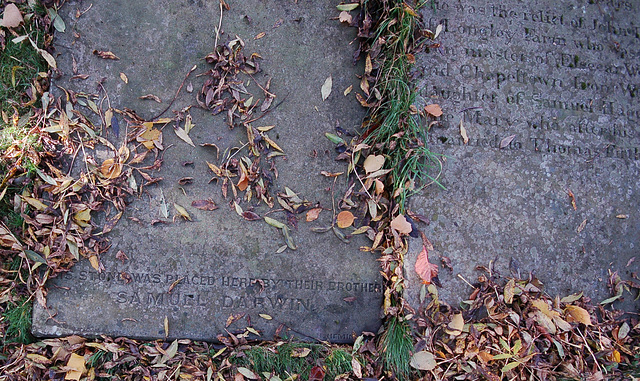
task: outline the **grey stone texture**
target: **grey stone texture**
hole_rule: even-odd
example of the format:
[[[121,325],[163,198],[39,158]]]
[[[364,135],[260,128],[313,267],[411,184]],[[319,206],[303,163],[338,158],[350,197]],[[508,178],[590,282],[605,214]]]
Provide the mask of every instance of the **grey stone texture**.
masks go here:
[[[196,107],[190,110],[195,126],[190,135],[197,147],[187,145],[167,126],[164,131],[164,165],[152,175],[164,178],[132,203],[109,237],[113,247],[101,258],[106,270],[98,274],[85,260],[77,264],[72,271],[49,282],[48,311],[35,306],[33,333],[43,336],[77,334],[93,336],[102,334],[152,339],[165,337],[164,320],[168,320],[168,337],[214,340],[218,334],[244,334],[249,325],[261,335],[249,334],[250,339],[271,339],[282,324],[281,336],[348,343],[363,331],[376,331],[380,325],[380,309],[383,291],[375,255],[358,251],[364,239],[355,237],[346,245],[330,233],[320,234],[309,231],[311,227],[331,225],[331,179],[320,175],[320,171],[338,172],[343,167],[334,161],[333,144],[323,136],[337,125],[352,132],[360,123],[365,113],[356,100],[341,93],[350,85],[358,86],[357,68],[352,65],[354,30],[329,19],[337,15],[334,2],[229,1],[231,9],[223,13],[220,43],[239,37],[246,43],[245,54],[260,53],[262,72],[254,76],[263,86],[272,77],[270,90],[277,95],[272,106],[282,103],[253,126],[276,125],[268,134],[288,155],[275,159],[279,175],[272,189],[272,195],[289,187],[302,198],[320,204],[324,209],[317,221],[307,223],[302,214],[292,235],[299,249],[276,252],[285,243],[280,231],[262,221],[244,221],[221,195],[220,184],[208,181],[213,177],[205,162],[219,163],[215,149],[198,146],[203,143],[215,143],[222,150],[241,145],[247,136],[242,126],[229,130],[224,114],[214,115]],[[112,107],[120,109],[128,107],[149,120],[165,108],[192,66],[198,64],[171,110],[193,105],[208,65],[202,59],[214,49],[215,29],[220,19],[219,1],[185,0],[139,1],[112,0],[87,2],[69,0],[60,12],[67,25],[67,32],[56,34],[57,59],[63,75],[54,84],[71,90],[98,94],[97,82],[102,79]],[[173,202],[185,207],[193,219],[192,223],[178,218],[173,224],[150,225],[151,220],[160,218],[161,196],[174,216]],[[214,211],[203,211],[190,207],[192,200],[211,199],[221,207]],[[327,101],[322,101],[320,88],[330,74],[333,80],[333,90]],[[112,51],[120,60],[103,60],[91,53],[95,50]],[[91,75],[87,80],[72,79],[72,56],[77,61],[78,73]],[[262,98],[262,91],[251,81],[247,87],[256,99]],[[150,93],[162,98],[162,104],[137,98]],[[192,176],[193,184],[180,186],[178,179]],[[284,213],[275,211],[268,216],[286,222]],[[130,258],[122,262],[114,258],[120,249]],[[245,315],[227,327],[229,315]],[[253,210],[263,216],[270,210],[263,205]],[[191,81],[195,90],[191,95],[185,91]],[[239,204],[247,211],[254,201]],[[128,85],[120,79],[120,72],[128,76]],[[122,140],[125,122],[120,118]],[[343,179],[335,187],[345,187]],[[128,217],[140,219],[140,225]]]
[[[598,303],[610,295],[605,285],[611,269],[627,280],[639,269],[640,237],[640,108],[638,104],[640,81],[640,3],[632,1],[486,1],[460,1],[438,0],[422,11],[429,28],[434,31],[439,23],[444,26],[436,47],[418,57],[420,95],[424,104],[439,103],[445,113],[430,130],[429,143],[433,151],[442,154],[443,167],[440,182],[447,190],[432,186],[411,200],[411,209],[427,216],[430,222],[425,230],[436,248],[429,259],[437,264],[441,255],[451,259],[453,271],[440,268],[441,298],[455,306],[472,291],[457,275],[475,283],[478,275],[475,266],[492,264],[503,275],[534,273],[545,285],[546,293],[562,296],[581,291]],[[412,266],[422,246],[414,241],[406,260],[410,301],[417,305],[420,285]],[[623,302],[616,302],[616,306],[637,312],[639,305],[626,291]],[[465,144],[460,131],[461,120],[469,139]],[[570,193],[575,196],[576,210],[572,207]]]

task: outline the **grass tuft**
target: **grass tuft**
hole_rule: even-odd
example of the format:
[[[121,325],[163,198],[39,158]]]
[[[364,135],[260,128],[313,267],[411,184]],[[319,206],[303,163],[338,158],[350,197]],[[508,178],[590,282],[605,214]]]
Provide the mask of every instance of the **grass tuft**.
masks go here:
[[[380,346],[382,354],[382,359],[386,370],[392,372],[395,378],[399,380],[405,380],[409,378],[410,369],[409,364],[413,348],[413,344],[409,326],[405,321],[401,321],[399,317],[394,316],[388,319],[386,325],[385,330],[380,340]]]
[[[352,356],[350,352],[339,348],[332,349],[318,344],[294,343],[286,343],[273,347],[260,347],[256,346],[245,350],[239,355],[231,356],[230,361],[233,365],[246,367],[261,376],[265,373],[274,374],[283,379],[288,378],[297,374],[299,379],[308,379],[311,369],[320,363],[324,363],[325,373],[325,380],[333,380],[338,376],[352,371]],[[293,352],[307,347],[311,351],[306,357],[292,357]]]
[[[4,335],[3,346],[13,343],[24,344],[29,344],[35,340],[31,334],[31,303],[26,300],[22,300],[15,304],[8,304],[6,309],[2,314],[2,319],[6,324],[6,328]]]
[[[371,146],[378,146],[387,159],[389,164],[384,166],[392,169],[391,176],[394,190],[398,192],[396,200],[400,207],[400,213],[404,212],[407,198],[429,184],[436,183],[442,166],[438,155],[430,151],[427,145],[428,131],[420,117],[415,105],[417,90],[412,82],[411,71],[415,59],[411,51],[421,38],[418,12],[423,3],[418,3],[412,11],[404,1],[394,0],[389,1],[367,0],[364,6],[374,14],[374,19],[380,20],[370,41],[371,45],[384,41],[383,49],[377,59],[380,65],[377,76],[376,87],[381,95],[381,104],[371,109],[369,117],[364,126],[366,130],[363,142]]]

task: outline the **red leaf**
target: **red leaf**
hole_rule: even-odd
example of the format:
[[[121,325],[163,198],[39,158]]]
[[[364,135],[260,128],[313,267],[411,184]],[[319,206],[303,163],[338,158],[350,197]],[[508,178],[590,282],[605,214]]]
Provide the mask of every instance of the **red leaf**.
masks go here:
[[[309,377],[309,381],[320,381],[324,380],[325,372],[322,367],[319,366],[315,366],[311,369]]]
[[[415,270],[422,279],[425,284],[431,284],[432,278],[438,276],[438,266],[429,262],[427,249],[423,244],[423,249],[419,254],[416,261],[415,266]]]

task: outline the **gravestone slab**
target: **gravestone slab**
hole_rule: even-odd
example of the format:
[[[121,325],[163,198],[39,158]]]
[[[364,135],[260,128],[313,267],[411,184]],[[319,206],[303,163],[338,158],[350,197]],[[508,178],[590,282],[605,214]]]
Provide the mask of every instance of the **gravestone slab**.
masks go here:
[[[477,277],[474,267],[493,263],[502,275],[534,273],[546,285],[545,290],[552,296],[582,291],[597,303],[609,296],[606,286],[609,268],[628,280],[639,269],[640,239],[640,107],[638,103],[640,83],[640,4],[632,1],[457,1],[439,0],[421,11],[431,31],[442,23],[444,29],[436,41],[442,45],[418,57],[419,88],[425,104],[440,103],[444,112],[439,124],[431,126],[429,143],[432,150],[444,155],[441,182],[446,191],[432,186],[411,200],[411,209],[429,217],[428,235],[436,247],[430,261],[439,263],[440,254],[451,259],[453,271],[440,268],[441,297],[455,306],[472,291],[458,275],[473,283]],[[422,246],[414,241],[406,263],[411,300],[417,305],[420,285],[412,266]],[[623,309],[639,309],[631,294],[625,293]],[[461,127],[466,131],[468,141],[462,136]]]
[[[49,283],[47,299],[48,310],[35,306],[33,334],[46,336],[76,334],[93,336],[102,334],[143,338],[165,338],[165,320],[168,322],[168,337],[214,340],[219,333],[247,333],[250,326],[265,339],[273,338],[277,330],[281,336],[349,343],[363,331],[376,331],[380,325],[380,312],[383,290],[375,257],[357,250],[363,243],[356,236],[347,245],[330,233],[316,234],[309,227],[331,225],[331,189],[333,179],[322,176],[320,171],[339,172],[342,166],[334,161],[333,144],[323,136],[338,124],[347,131],[358,127],[364,112],[355,99],[346,99],[341,92],[350,85],[358,86],[349,43],[356,32],[329,19],[336,14],[335,4],[307,2],[301,3],[270,1],[228,1],[231,9],[223,13],[219,40],[222,44],[238,37],[244,41],[246,55],[256,52],[262,56],[262,72],[243,79],[252,95],[263,97],[255,82],[264,86],[271,77],[270,91],[277,94],[269,113],[253,126],[276,125],[268,134],[287,154],[274,159],[279,174],[273,173],[272,196],[290,187],[299,197],[325,207],[316,222],[305,222],[303,213],[292,235],[298,249],[278,252],[285,242],[279,231],[262,220],[249,222],[240,217],[229,199],[222,198],[220,183],[209,182],[212,176],[206,162],[219,163],[216,150],[199,144],[214,143],[223,151],[246,143],[246,130],[241,126],[230,130],[224,117],[195,107],[190,110],[195,126],[189,134],[196,146],[192,147],[176,137],[169,125],[164,131],[163,167],[152,176],[164,178],[159,184],[148,187],[129,207],[110,235],[111,249],[100,258],[106,269],[99,274],[85,260]],[[168,105],[192,65],[198,65],[170,110],[178,110],[197,103],[195,96],[205,79],[201,75],[211,67],[202,59],[213,50],[221,14],[218,1],[185,0],[139,1],[70,1],[60,10],[68,31],[56,34],[57,59],[63,75],[55,84],[74,91],[101,94],[96,82],[102,82],[113,108],[130,108],[145,118],[152,119]],[[152,225],[150,221],[161,218],[162,199],[172,210],[174,202],[186,208],[194,221],[175,219],[173,223]],[[239,199],[239,206],[287,222],[285,214]],[[190,207],[192,200],[212,199],[220,208],[211,212]],[[321,86],[331,74],[334,90],[326,101],[321,100]],[[120,60],[104,60],[93,54],[94,50],[113,52]],[[72,79],[74,59],[79,73],[89,75],[88,80]],[[138,98],[148,93],[160,97],[162,104]],[[193,184],[179,185],[180,178],[193,177]],[[126,254],[129,260],[115,260],[118,250]],[[122,81],[120,73],[124,73],[129,83]],[[196,91],[187,93],[191,83]]]

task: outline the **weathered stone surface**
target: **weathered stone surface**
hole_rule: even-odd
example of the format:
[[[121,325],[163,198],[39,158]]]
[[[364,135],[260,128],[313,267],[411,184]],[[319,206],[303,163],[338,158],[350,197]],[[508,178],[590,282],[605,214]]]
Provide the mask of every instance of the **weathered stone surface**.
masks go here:
[[[375,257],[357,250],[364,242],[341,243],[332,233],[316,234],[309,227],[331,225],[331,179],[320,176],[320,171],[338,172],[342,167],[333,161],[333,145],[323,135],[334,131],[337,121],[343,129],[354,130],[364,113],[355,100],[345,98],[341,92],[350,85],[358,86],[352,61],[354,31],[329,19],[336,14],[335,5],[322,2],[230,1],[231,9],[223,14],[221,43],[239,36],[246,42],[246,53],[258,52],[263,58],[261,74],[254,76],[263,86],[271,76],[271,91],[278,95],[273,104],[279,106],[254,125],[277,125],[268,134],[287,152],[286,160],[276,158],[279,177],[274,181],[273,194],[287,186],[307,201],[318,201],[325,209],[316,222],[306,223],[302,214],[297,228],[292,234],[299,249],[275,253],[285,243],[279,231],[262,221],[249,222],[242,219],[222,196],[219,183],[208,182],[212,175],[205,162],[219,163],[214,149],[198,146],[202,143],[214,143],[223,151],[247,140],[242,126],[229,131],[223,115],[214,116],[195,107],[190,110],[195,126],[190,135],[197,147],[193,148],[176,137],[169,125],[164,132],[164,166],[152,175],[164,178],[159,184],[145,189],[110,235],[112,249],[101,258],[106,270],[99,274],[84,260],[71,271],[49,283],[48,311],[35,307],[33,332],[38,335],[101,334],[147,338],[164,338],[164,319],[168,320],[169,336],[213,340],[217,334],[228,332],[243,333],[248,325],[261,332],[261,338],[271,338],[282,323],[282,335],[347,343],[363,330],[376,331],[380,324],[381,282]],[[68,2],[60,12],[69,27],[67,33],[56,35],[57,58],[63,75],[55,84],[72,90],[99,94],[96,84],[102,77],[113,108],[129,107],[146,118],[152,118],[166,107],[192,65],[199,65],[171,109],[176,110],[195,103],[195,95],[202,83],[202,77],[195,77],[209,69],[202,58],[213,50],[220,13],[218,1],[109,1],[94,1],[92,7],[76,21],[76,11],[89,9],[87,2]],[[150,221],[159,218],[162,194],[173,215],[173,202],[186,207],[194,221],[175,220],[172,224],[151,226]],[[210,198],[221,207],[216,211],[203,211],[190,207],[192,201]],[[330,74],[333,79],[333,93],[323,103],[320,88]],[[95,50],[112,51],[120,60],[103,60],[91,53]],[[72,55],[77,62],[78,73],[91,75],[87,80],[72,79]],[[150,93],[162,98],[163,104],[137,98]],[[247,314],[226,328],[227,318],[233,314]],[[257,98],[263,96],[252,80],[248,87]],[[130,258],[122,262],[113,258],[120,249]],[[193,184],[180,186],[178,179],[192,176]],[[281,212],[268,215],[285,222],[286,216]],[[262,216],[269,210],[260,206],[254,210]],[[128,85],[119,78],[122,71],[129,79]],[[184,92],[192,81],[194,94]],[[98,159],[105,160],[104,153],[96,152]],[[255,203],[240,203],[246,209]],[[127,217],[139,218],[140,225]],[[267,35],[254,39],[261,31]]]
[[[638,91],[640,84],[640,46],[639,3],[630,1],[455,1],[441,0],[422,12],[431,31],[442,21],[444,29],[438,40],[442,45],[419,57],[421,94],[426,104],[439,103],[445,112],[440,123],[430,128],[430,144],[433,150],[444,155],[441,182],[446,191],[433,186],[411,200],[411,208],[429,217],[430,223],[426,230],[435,247],[430,259],[438,264],[440,254],[451,259],[453,272],[441,268],[441,297],[455,305],[472,291],[456,274],[473,283],[477,276],[474,266],[494,263],[502,275],[510,275],[509,264],[514,259],[512,268],[525,276],[530,270],[545,283],[548,294],[562,296],[579,291],[599,302],[609,295],[606,286],[609,268],[627,278],[638,269],[638,261],[627,263],[637,255],[640,244],[640,141]],[[417,304],[420,286],[412,267],[422,246],[414,242],[406,263],[412,301]],[[625,293],[625,303],[616,305],[638,310],[631,294]],[[461,120],[469,139],[465,144],[460,132]],[[575,196],[576,210],[572,206],[570,193]]]

